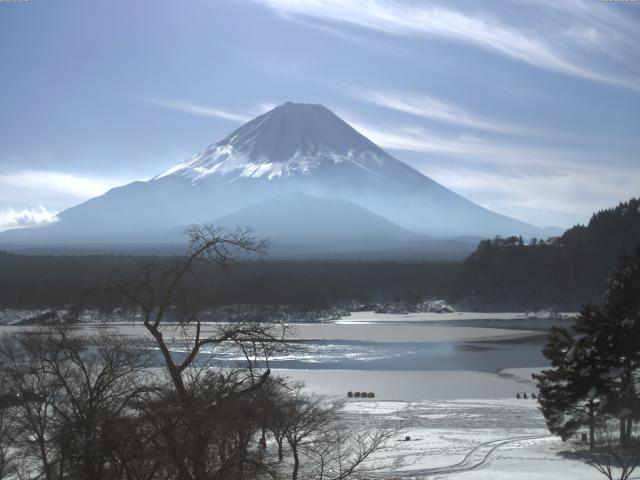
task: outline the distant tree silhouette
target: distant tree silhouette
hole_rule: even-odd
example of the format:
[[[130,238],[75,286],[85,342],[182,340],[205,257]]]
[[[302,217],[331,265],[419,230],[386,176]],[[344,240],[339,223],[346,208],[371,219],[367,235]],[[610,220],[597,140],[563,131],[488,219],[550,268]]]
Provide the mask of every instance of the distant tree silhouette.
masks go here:
[[[612,272],[619,256],[631,253],[640,241],[640,199],[634,198],[615,207],[594,213],[587,226],[578,225],[568,230],[561,236],[548,243],[543,240],[532,239],[527,246],[519,237],[500,238],[481,241],[477,248],[463,263],[450,299],[483,305],[492,304],[524,308],[556,307],[573,309],[586,302],[596,303],[601,300],[602,292],[606,287],[606,279]]]

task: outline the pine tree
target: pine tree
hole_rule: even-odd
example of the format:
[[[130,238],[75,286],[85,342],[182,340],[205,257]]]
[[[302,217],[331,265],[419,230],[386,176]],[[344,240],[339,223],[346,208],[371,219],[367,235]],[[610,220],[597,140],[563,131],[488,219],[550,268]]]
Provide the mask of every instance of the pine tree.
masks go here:
[[[624,446],[630,442],[633,423],[640,418],[640,401],[638,393],[637,376],[640,366],[640,244],[631,256],[622,256],[617,267],[608,281],[608,288],[605,294],[605,307],[608,336],[608,352],[611,357],[609,377],[613,394],[610,400],[610,413],[620,419],[620,441]]]
[[[584,306],[571,329],[553,328],[544,352],[553,367],[533,376],[537,379],[540,392],[539,402],[550,431],[565,439],[571,436],[581,427],[588,426],[590,431],[590,446],[594,445],[594,431],[599,421],[612,417],[618,418],[620,422],[620,442],[624,445],[629,445],[633,424],[640,416],[640,403],[637,380],[640,369],[640,245],[632,256],[623,256],[609,280],[602,307],[590,305]]]
[[[590,448],[594,446],[596,429],[598,418],[607,406],[609,396],[609,383],[606,377],[609,371],[601,356],[602,344],[607,339],[598,330],[602,324],[603,313],[601,308],[590,305],[585,305],[570,330],[556,327],[551,332],[544,353],[553,367],[533,376],[537,380],[540,394],[538,399],[549,430],[564,440],[570,437],[583,427],[589,427]]]

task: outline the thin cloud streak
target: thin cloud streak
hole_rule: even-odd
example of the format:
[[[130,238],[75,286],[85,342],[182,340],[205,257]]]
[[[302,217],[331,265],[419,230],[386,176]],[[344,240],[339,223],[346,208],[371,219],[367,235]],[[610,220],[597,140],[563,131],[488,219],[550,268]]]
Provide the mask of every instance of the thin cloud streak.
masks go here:
[[[581,218],[585,223],[593,212],[617,204],[621,198],[630,198],[637,195],[637,186],[640,182],[640,168],[617,169],[613,170],[604,168],[586,171],[566,170],[565,171],[521,173],[490,171],[470,167],[454,168],[447,166],[430,165],[423,169],[424,173],[440,183],[487,208],[509,215],[517,214],[518,218],[542,226],[554,225],[564,227],[569,227],[575,224],[575,218]]]
[[[361,133],[384,148],[430,154],[424,161],[414,167],[443,185],[491,210],[518,218],[536,225],[569,227],[581,216],[586,222],[592,212],[614,205],[622,198],[628,198],[637,195],[637,186],[640,182],[640,168],[625,167],[621,164],[612,169],[612,164],[602,165],[581,153],[571,151],[546,149],[533,146],[491,142],[473,136],[451,137],[440,136],[415,127],[393,128],[375,126],[352,120],[351,124]],[[343,113],[342,117],[351,117],[349,113]]]
[[[182,101],[163,100],[152,98],[144,98],[148,103],[194,115],[219,118],[240,122],[247,122],[251,117],[241,114],[227,111],[200,104],[190,102]]]
[[[526,32],[506,26],[493,18],[480,18],[438,6],[428,7],[408,5],[396,1],[384,0],[255,0],[290,18],[297,15],[326,21],[352,25],[393,35],[412,36],[434,36],[473,45],[546,70],[637,90],[640,89],[637,78],[629,78],[603,73],[606,69],[596,69],[583,59],[578,61],[577,56],[588,57],[591,52],[588,42],[581,45],[573,42],[569,50],[558,44],[559,37],[566,33],[566,25],[555,26],[556,30],[548,32]]]
[[[87,177],[65,173],[52,171],[34,170],[23,170],[21,171],[6,173],[0,173],[0,188],[28,190],[61,194],[81,199],[86,199],[101,195],[113,187],[128,183],[128,181],[111,179],[104,179],[91,177]]]
[[[554,168],[584,166],[584,156],[569,152],[540,149],[533,147],[488,142],[474,136],[447,137],[435,134],[416,127],[391,128],[371,125],[357,121],[348,122],[358,131],[383,148],[398,150],[444,155],[464,161],[487,165],[509,166],[538,167]]]
[[[449,124],[481,130],[507,134],[524,135],[535,134],[535,132],[526,128],[516,127],[475,114],[453,104],[426,95],[404,94],[371,90],[354,90],[354,96],[363,101],[385,108]]]

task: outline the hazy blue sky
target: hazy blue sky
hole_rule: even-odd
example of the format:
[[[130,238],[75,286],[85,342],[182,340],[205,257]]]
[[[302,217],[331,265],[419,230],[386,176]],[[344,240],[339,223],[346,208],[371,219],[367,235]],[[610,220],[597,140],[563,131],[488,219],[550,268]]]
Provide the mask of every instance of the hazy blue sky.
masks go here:
[[[154,176],[218,140],[246,120],[285,100],[323,103],[391,153],[446,186],[488,208],[537,224],[566,226],[585,221],[594,210],[640,194],[640,3],[591,0],[444,1],[340,0],[90,0],[37,0],[10,2],[0,1],[0,229],[34,220],[45,220],[49,215],[120,184]]]

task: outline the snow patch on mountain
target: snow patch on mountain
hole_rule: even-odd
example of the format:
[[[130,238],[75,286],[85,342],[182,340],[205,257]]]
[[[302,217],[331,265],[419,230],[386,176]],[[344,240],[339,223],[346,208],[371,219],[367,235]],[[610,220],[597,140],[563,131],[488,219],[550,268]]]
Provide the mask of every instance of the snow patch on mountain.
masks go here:
[[[273,179],[298,175],[310,175],[321,167],[348,162],[367,172],[380,176],[379,169],[390,159],[388,155],[324,107],[317,105],[287,103],[259,117],[238,129],[223,140],[208,147],[190,159],[171,168],[156,177],[157,179],[172,175],[179,175],[187,178],[194,183],[211,175],[231,176],[231,181],[240,178],[261,178]]]
[[[329,150],[318,148],[312,156],[297,150],[291,158],[281,161],[273,161],[269,158],[264,156],[259,158],[258,161],[252,161],[248,155],[240,151],[236,151],[232,145],[215,145],[201,154],[186,162],[176,165],[156,177],[156,179],[175,174],[183,176],[195,182],[213,174],[230,175],[235,179],[240,177],[257,178],[264,176],[270,180],[276,178],[292,176],[298,174],[309,175],[326,163],[339,163],[348,162],[370,173],[381,176],[379,173],[370,168],[365,164],[373,162],[381,164],[384,160],[372,152],[358,152],[351,150],[344,154]]]

